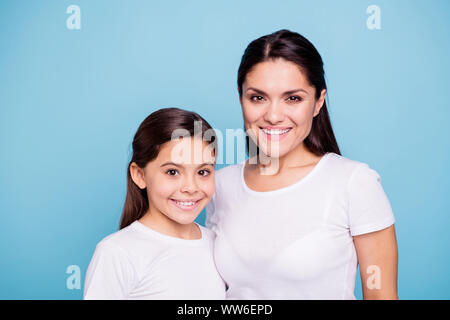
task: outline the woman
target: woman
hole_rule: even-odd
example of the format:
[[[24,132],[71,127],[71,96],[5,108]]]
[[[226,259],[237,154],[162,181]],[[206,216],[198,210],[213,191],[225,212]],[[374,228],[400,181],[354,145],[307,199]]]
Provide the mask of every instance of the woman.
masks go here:
[[[313,45],[301,35],[287,30],[282,30],[252,41],[245,51],[238,72],[238,90],[246,130],[251,138],[247,138],[247,148],[250,155],[249,159],[236,165],[230,165],[216,172],[216,193],[206,208],[206,225],[216,232],[215,251],[216,266],[227,285],[227,299],[354,299],[355,278],[359,261],[364,299],[397,299],[397,247],[394,226],[394,218],[389,201],[383,191],[378,173],[365,164],[341,156],[330,122],[325,102],[326,88],[322,59]]]
[[[127,169],[127,192],[120,225],[120,230],[104,238],[97,246],[87,271],[83,299],[225,299],[225,286],[216,269],[212,254],[214,233],[194,221],[211,198],[214,192],[214,169],[215,159],[209,145],[202,137],[206,132],[213,133],[213,130],[207,122],[196,113],[176,108],[166,108],[155,111],[142,122],[134,137],[132,158]],[[178,130],[189,134],[180,140],[172,135]],[[201,123],[198,130],[201,136],[196,135],[195,122]],[[211,139],[215,145],[215,135]]]

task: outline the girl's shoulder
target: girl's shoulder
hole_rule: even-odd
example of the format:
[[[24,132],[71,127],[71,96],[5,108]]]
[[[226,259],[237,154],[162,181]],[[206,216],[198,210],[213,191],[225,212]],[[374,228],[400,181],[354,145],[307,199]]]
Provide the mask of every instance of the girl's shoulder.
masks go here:
[[[138,228],[138,222],[136,221],[127,226],[106,236],[97,244],[96,251],[115,252],[115,254],[119,254],[133,256],[137,253],[140,254],[145,252],[145,255],[150,255],[157,254],[165,248],[158,239],[150,238]]]
[[[135,237],[135,232],[133,231],[133,227],[130,225],[126,227],[110,234],[101,239],[98,243],[96,248],[99,249],[108,248],[125,250],[130,242],[132,242]]]

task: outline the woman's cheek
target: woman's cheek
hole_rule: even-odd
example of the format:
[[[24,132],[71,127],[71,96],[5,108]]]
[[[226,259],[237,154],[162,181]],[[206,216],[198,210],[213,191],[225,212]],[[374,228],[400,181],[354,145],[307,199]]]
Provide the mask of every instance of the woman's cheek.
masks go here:
[[[256,121],[262,116],[262,112],[263,108],[256,108],[253,106],[249,106],[245,104],[244,103],[243,110],[243,114],[245,123],[246,122],[250,125]]]
[[[297,112],[293,113],[290,117],[294,121],[296,126],[300,128],[304,127],[308,127],[312,122],[313,118],[309,108],[305,107],[297,109]]]

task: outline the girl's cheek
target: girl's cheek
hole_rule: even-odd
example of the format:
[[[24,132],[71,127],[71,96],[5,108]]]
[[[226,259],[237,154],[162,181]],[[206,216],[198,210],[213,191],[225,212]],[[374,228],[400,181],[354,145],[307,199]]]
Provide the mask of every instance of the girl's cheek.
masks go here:
[[[211,178],[206,181],[202,181],[199,185],[201,189],[208,197],[212,197],[215,191],[215,182],[214,178]]]
[[[154,193],[159,195],[163,197],[165,197],[169,196],[179,189],[179,182],[169,177],[167,178],[159,178],[154,180],[152,184],[152,188],[150,188]]]

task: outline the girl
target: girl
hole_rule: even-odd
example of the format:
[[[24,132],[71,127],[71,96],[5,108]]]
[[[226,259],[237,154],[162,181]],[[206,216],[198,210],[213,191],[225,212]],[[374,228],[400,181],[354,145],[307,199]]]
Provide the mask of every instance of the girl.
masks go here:
[[[137,130],[132,144],[133,154],[127,170],[127,193],[120,224],[120,230],[104,238],[97,246],[87,271],[84,292],[84,299],[223,299],[225,295],[225,286],[215,267],[212,254],[213,233],[194,221],[214,193],[214,173],[216,141],[213,129],[205,120],[195,113],[175,108],[169,108],[156,111],[146,118]],[[201,138],[208,132],[213,143],[209,144]]]
[[[216,172],[216,193],[207,208],[206,225],[216,231],[215,260],[219,271],[228,286],[227,299],[355,299],[354,288],[358,262],[360,267],[364,299],[397,299],[397,247],[394,226],[394,217],[388,200],[382,188],[378,173],[365,164],[341,156],[330,122],[325,102],[326,88],[322,59],[313,45],[299,34],[284,29],[251,42],[245,51],[238,72],[238,89],[245,127],[251,139],[247,138],[247,148],[251,158],[236,165],[230,165]]]

